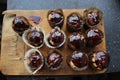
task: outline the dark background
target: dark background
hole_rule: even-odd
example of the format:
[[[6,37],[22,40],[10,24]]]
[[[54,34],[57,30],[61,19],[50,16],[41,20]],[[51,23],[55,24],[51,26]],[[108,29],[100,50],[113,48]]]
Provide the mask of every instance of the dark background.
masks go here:
[[[99,8],[103,11],[104,15],[105,30],[107,46],[107,51],[110,55],[111,59],[110,64],[108,68],[107,74],[95,75],[87,76],[89,75],[83,76],[79,76],[81,77],[75,76],[55,76],[57,77],[53,76],[34,77],[32,76],[13,76],[15,77],[7,76],[7,79],[10,80],[32,80],[33,78],[36,79],[41,80],[45,80],[49,78],[54,80],[53,78],[55,78],[55,80],[64,80],[64,79],[71,80],[75,79],[84,80],[113,80],[113,79],[117,80],[118,77],[118,80],[119,80],[120,72],[120,0],[7,0],[9,1],[4,0],[0,1],[0,13],[4,10],[8,9],[12,9],[29,10],[49,9],[61,8],[66,9],[79,9],[88,8],[92,6],[95,6]],[[0,15],[0,29],[3,27],[1,27],[2,23],[2,15]],[[0,80],[5,80],[2,77],[4,76],[0,76]],[[0,35],[1,35],[1,31],[0,30]]]

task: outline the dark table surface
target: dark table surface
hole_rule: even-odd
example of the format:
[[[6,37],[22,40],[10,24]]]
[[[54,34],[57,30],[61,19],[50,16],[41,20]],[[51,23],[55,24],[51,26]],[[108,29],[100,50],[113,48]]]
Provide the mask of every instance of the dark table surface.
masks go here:
[[[20,9],[18,10],[32,10],[49,9],[54,9],[58,8],[69,9],[79,9],[88,8],[92,6],[95,6],[99,8],[103,11],[104,15],[105,30],[107,46],[107,51],[110,55],[111,58],[110,65],[109,65],[107,73],[118,72],[120,72],[120,0],[8,0],[7,3],[7,9],[9,10],[13,9],[12,10]]]

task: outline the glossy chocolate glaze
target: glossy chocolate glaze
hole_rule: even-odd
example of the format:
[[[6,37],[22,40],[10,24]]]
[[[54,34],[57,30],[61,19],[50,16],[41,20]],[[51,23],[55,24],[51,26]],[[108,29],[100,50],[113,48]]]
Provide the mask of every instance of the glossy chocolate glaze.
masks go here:
[[[76,31],[80,30],[83,26],[83,20],[79,13],[76,13],[74,12],[70,14],[67,18],[67,27],[68,31],[73,32],[71,31]]]
[[[99,16],[97,12],[91,12],[93,11],[90,12],[86,14],[87,18],[87,23],[91,26],[97,25],[99,22]]]
[[[71,59],[74,65],[79,68],[84,67],[87,65],[88,65],[88,57],[85,53],[78,51],[74,51],[72,55]]]
[[[102,42],[102,40],[104,36],[102,31],[96,28],[90,28],[86,33],[86,37],[87,47],[93,47],[97,45]]]
[[[70,36],[68,39],[68,46],[74,50],[79,50],[85,47],[85,37],[82,35],[76,32],[71,35]]]
[[[42,63],[41,57],[40,56],[38,52],[34,52],[34,54],[33,52],[29,58],[30,62],[30,64],[29,65],[33,68],[38,68]]]
[[[51,46],[59,46],[64,40],[64,36],[62,32],[60,30],[56,29],[54,31],[50,32],[50,36],[48,37],[48,41]]]
[[[41,32],[36,31],[32,31],[28,33],[27,38],[30,44],[34,46],[41,46],[39,45],[43,44],[44,40],[44,34]]]
[[[47,61],[47,63],[51,69],[52,66],[52,68],[56,68],[60,66],[63,60],[62,55],[57,51],[52,51],[52,52],[48,54]]]
[[[85,19],[86,24],[90,27],[93,27],[100,23],[103,17],[103,14],[101,10],[95,7],[91,7],[91,8],[85,10],[83,14],[83,15]]]
[[[109,54],[102,51],[98,51],[90,55],[90,59],[92,67],[98,70],[102,70],[108,67],[108,66],[110,59]],[[95,63],[96,65],[97,66],[94,65]],[[94,62],[93,60],[94,58]]]
[[[30,27],[30,25],[27,19],[28,18],[26,18],[22,16],[18,16],[14,18],[16,19],[13,20],[13,24],[12,27],[14,31],[18,33],[22,33]]]
[[[53,28],[57,26],[61,28],[64,22],[64,16],[62,12],[58,10],[52,10],[54,11],[49,11],[48,14],[47,19],[48,17],[48,21],[51,27]]]

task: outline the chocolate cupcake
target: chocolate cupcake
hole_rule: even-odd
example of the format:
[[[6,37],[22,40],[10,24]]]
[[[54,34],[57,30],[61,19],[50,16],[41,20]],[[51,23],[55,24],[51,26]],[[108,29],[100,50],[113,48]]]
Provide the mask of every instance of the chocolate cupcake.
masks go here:
[[[24,61],[25,67],[29,73],[34,74],[42,68],[44,64],[44,59],[42,55],[39,50],[35,49],[31,49],[27,51],[25,55]]]
[[[85,10],[83,16],[84,14],[85,22],[89,27],[94,27],[100,23],[101,23],[103,16],[103,15],[102,11],[95,7],[91,7],[91,8]]]
[[[22,37],[23,41],[29,46],[32,48],[39,48],[43,46],[44,44],[44,32],[41,28],[37,27],[32,27],[32,28],[25,31]]]
[[[28,20],[26,20],[28,19],[22,16],[18,16],[16,17],[15,17],[12,23],[12,27],[14,31],[18,33],[20,35],[22,35],[24,31],[30,28],[30,24]]]
[[[87,30],[86,35],[86,46],[89,47],[94,47],[102,42],[102,40],[104,36],[103,32],[100,30],[96,28],[91,28]]]
[[[48,53],[48,55],[46,59],[46,63],[47,67],[51,69],[52,70],[57,70],[61,67],[63,60],[63,58],[60,51],[55,49],[54,50],[50,50]]]
[[[62,28],[64,21],[64,17],[62,9],[57,9],[55,10],[50,10],[47,15],[47,18],[49,23],[52,28],[56,27],[57,26],[60,28]]]
[[[84,35],[81,34],[77,32],[75,32],[71,34],[68,39],[68,47],[69,47],[74,50],[82,50],[85,46],[86,43]]]
[[[82,17],[79,13],[75,12],[71,13],[71,14],[67,16],[67,23],[66,21],[67,30],[70,32],[78,31],[83,27],[84,21]]]
[[[107,68],[109,64],[110,59],[109,54],[104,52],[105,51],[97,51],[93,53],[89,56],[90,62],[90,64],[92,68],[99,71],[104,71],[102,72],[106,71]]]
[[[66,37],[65,33],[61,30],[60,29],[59,27],[54,27],[56,28],[52,29],[52,31],[47,35],[46,40],[45,42],[48,47],[51,48],[59,48],[60,47],[65,43]]]
[[[88,65],[88,58],[87,54],[84,53],[79,51],[74,51],[72,55],[67,58],[67,62],[68,64],[73,70],[80,71],[87,69]]]

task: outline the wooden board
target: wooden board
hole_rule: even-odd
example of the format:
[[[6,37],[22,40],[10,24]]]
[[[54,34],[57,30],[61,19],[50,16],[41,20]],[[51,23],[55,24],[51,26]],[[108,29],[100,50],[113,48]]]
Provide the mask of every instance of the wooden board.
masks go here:
[[[34,26],[38,26],[44,29],[45,33],[48,34],[51,30],[51,28],[48,23],[46,18],[48,10],[20,10],[8,10],[10,11],[5,11],[4,14],[5,14],[3,22],[2,38],[1,55],[1,63],[0,65],[2,73],[6,75],[30,75],[27,70],[26,70],[23,62],[25,53],[31,47],[29,47],[23,42],[21,37],[16,34],[12,29],[12,22],[14,18],[14,14],[16,14],[16,16],[26,16],[24,17],[29,18],[29,16],[36,15],[41,16],[42,20],[40,23],[40,24],[37,25],[30,21],[30,23]],[[95,71],[88,67],[89,68],[84,71],[73,71],[66,63],[66,56],[67,56],[73,52],[73,51],[68,48],[67,45],[67,41],[62,48],[59,48],[62,52],[64,59],[62,67],[58,70],[56,71],[52,71],[48,69],[46,65],[35,75],[79,75],[94,74],[103,73],[101,72]],[[72,12],[79,12],[82,16],[84,9],[69,9],[65,10],[67,9],[63,10],[65,18],[65,21],[62,30],[65,31],[65,32],[68,38],[68,35],[70,35],[66,29],[66,16],[67,16]],[[94,50],[101,50],[106,51],[106,41],[104,36],[103,42],[97,46]],[[43,47],[39,49],[44,56],[46,57],[47,55],[47,51],[51,50],[45,45]],[[100,27],[97,28],[101,29],[104,33],[105,35],[104,28],[104,22],[102,19],[102,23]]]

